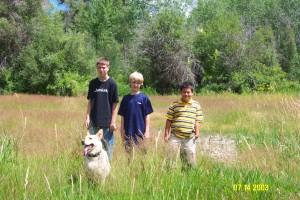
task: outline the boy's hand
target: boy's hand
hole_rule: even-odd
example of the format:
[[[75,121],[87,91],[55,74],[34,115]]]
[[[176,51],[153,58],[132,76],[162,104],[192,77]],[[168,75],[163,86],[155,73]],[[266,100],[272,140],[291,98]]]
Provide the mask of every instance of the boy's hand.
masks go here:
[[[85,126],[88,130],[90,123],[90,119],[91,118],[87,117],[85,122]]]
[[[168,141],[170,137],[170,135],[165,135],[164,139],[166,143],[167,141],[168,143]]]
[[[150,138],[150,136],[149,132],[145,132],[144,135],[145,140],[146,139]]]
[[[196,141],[199,137],[199,135],[195,135],[194,138],[194,142],[196,142]]]
[[[115,131],[116,129],[116,124],[115,123],[111,123],[110,126],[109,130],[111,133]]]

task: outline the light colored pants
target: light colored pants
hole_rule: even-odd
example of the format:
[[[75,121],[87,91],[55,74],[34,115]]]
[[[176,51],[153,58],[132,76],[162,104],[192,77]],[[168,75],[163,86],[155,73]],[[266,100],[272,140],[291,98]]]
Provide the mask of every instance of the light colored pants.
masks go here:
[[[178,160],[180,155],[183,167],[188,167],[188,168],[197,166],[196,165],[196,147],[195,138],[194,136],[190,138],[186,139],[179,138],[172,133],[168,142],[167,147],[168,145],[167,151],[168,149],[168,157],[171,165],[177,165]],[[175,166],[170,166],[173,167]]]

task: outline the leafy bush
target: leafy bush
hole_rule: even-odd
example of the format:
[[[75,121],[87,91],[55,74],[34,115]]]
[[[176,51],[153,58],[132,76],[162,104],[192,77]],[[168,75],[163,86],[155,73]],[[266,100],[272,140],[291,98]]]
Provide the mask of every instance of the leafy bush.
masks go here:
[[[34,35],[29,45],[25,46],[20,50],[20,54],[11,68],[12,74],[12,79],[14,83],[14,92],[46,94],[65,95],[77,95],[81,89],[80,88],[85,86],[85,81],[83,77],[91,76],[91,71],[96,59],[92,47],[88,44],[88,40],[86,34],[70,31],[64,34],[63,27],[63,23],[58,21],[54,21],[46,16],[40,19],[35,19],[33,23],[37,23],[36,30],[33,31]]]
[[[11,71],[5,68],[0,69],[0,94],[8,94],[12,92],[13,83],[11,79],[12,79],[11,76]]]
[[[257,63],[253,63],[252,71],[246,73],[242,71],[239,73],[235,72],[232,77],[231,84],[232,88],[231,86],[232,91],[239,93],[248,93],[251,91],[275,92],[280,85],[286,80],[285,78],[285,74],[280,67],[276,66],[272,67],[269,67],[260,63],[256,62]]]
[[[297,81],[292,81],[284,80],[278,85],[277,86],[277,90],[278,92],[287,93],[296,93],[298,96],[300,93],[300,83]]]
[[[276,90],[277,84],[278,86],[285,77],[285,74],[280,67],[277,66],[273,67],[268,67],[264,65],[261,65],[261,66],[257,68],[261,70],[259,70],[253,71],[249,76],[250,79],[251,77],[250,84],[253,86],[253,90],[258,91],[274,92]]]
[[[156,92],[155,88],[151,87],[144,87],[140,90],[147,95],[157,95],[157,90]]]
[[[121,82],[117,82],[118,86],[118,92],[119,96],[123,96],[127,95],[130,91],[130,87],[128,83]]]
[[[88,86],[88,82],[86,77],[80,76],[78,74],[70,72],[66,72],[62,74],[57,74],[56,80],[53,84],[49,84],[47,87],[47,93],[53,95],[72,96],[77,96],[87,90]]]
[[[201,93],[207,93],[216,92],[220,92],[226,90],[225,85],[216,83],[211,83],[213,84],[208,84],[206,85],[201,89]]]
[[[240,54],[243,47],[243,39],[242,24],[239,18],[236,14],[232,13],[228,13],[224,14],[221,14],[212,18],[204,24],[203,23],[203,28],[199,28],[195,39],[194,46],[194,51],[196,56],[200,61],[204,72],[200,73],[200,78],[199,83],[204,87],[204,90],[211,90],[216,91],[227,90],[228,86],[231,76],[232,72],[236,71],[239,67],[241,58]]]

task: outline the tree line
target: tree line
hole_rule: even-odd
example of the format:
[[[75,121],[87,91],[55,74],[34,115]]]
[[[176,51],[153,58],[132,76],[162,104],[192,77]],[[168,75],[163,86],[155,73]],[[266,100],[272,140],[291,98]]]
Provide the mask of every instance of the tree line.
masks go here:
[[[111,67],[110,74],[119,84],[122,95],[122,88],[126,88],[129,74],[136,70],[144,74],[145,78],[145,87],[160,94],[166,94],[174,92],[178,85],[184,81],[192,81],[197,87],[197,91],[208,92],[231,91],[237,93],[249,93],[255,91],[275,92],[280,91],[299,91],[300,87],[300,0],[292,0],[159,0],[155,1],[139,0],[60,0],[59,3],[65,5],[66,9],[58,11],[48,0],[1,0],[0,8],[0,94],[19,93],[27,93],[57,95],[76,95],[87,90],[88,81],[96,75],[95,66],[96,58],[104,56],[111,60]]]

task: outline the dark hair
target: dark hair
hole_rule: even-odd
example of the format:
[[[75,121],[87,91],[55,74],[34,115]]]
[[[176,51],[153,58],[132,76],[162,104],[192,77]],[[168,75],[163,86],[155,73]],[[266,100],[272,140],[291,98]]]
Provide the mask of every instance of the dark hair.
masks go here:
[[[194,84],[192,82],[186,81],[187,82],[183,82],[180,87],[180,91],[181,91],[186,88],[190,88],[193,93],[194,89]]]

